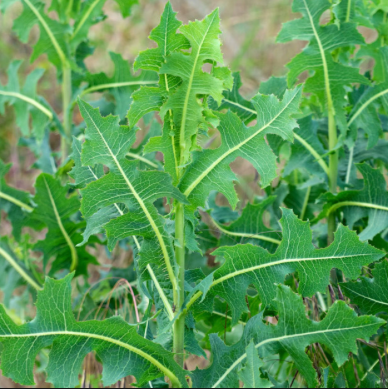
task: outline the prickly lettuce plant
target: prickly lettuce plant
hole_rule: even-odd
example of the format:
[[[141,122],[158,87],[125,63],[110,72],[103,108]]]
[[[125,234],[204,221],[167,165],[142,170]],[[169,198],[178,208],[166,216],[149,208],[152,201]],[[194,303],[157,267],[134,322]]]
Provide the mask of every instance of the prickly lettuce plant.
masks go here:
[[[46,375],[46,380],[56,387],[130,385],[145,387],[382,387],[386,386],[386,324],[388,299],[387,266],[388,197],[385,178],[387,161],[385,136],[388,111],[387,8],[384,1],[293,0],[296,19],[283,25],[277,41],[305,40],[307,46],[287,65],[288,77],[268,79],[250,101],[241,95],[241,74],[232,74],[223,61],[219,10],[184,26],[167,2],[159,24],[151,33],[153,48],[140,52],[132,67],[118,54],[110,53],[115,69],[113,76],[89,73],[83,61],[89,51],[87,37],[90,26],[101,20],[104,1],[53,1],[49,8],[39,1],[22,0],[23,10],[13,29],[24,42],[36,23],[40,32],[31,60],[45,53],[62,80],[64,108],[58,116],[43,97],[37,97],[37,83],[43,71],[32,71],[22,88],[17,74],[20,62],[10,64],[7,87],[0,87],[0,108],[13,104],[23,139],[39,157],[35,165],[43,171],[36,179],[34,196],[8,184],[11,165],[0,162],[0,207],[10,234],[0,239],[0,285],[3,295],[0,316],[1,367],[3,375],[22,385],[34,385],[36,364]],[[247,203],[242,179],[236,171],[238,163],[256,169],[255,190]],[[63,135],[61,155],[47,149],[49,129]],[[362,33],[367,28],[377,30],[377,40],[367,44]],[[128,15],[134,1],[116,1],[124,17]],[[84,123],[72,124],[73,110],[78,108]],[[91,101],[88,94],[103,93],[107,100]],[[7,1],[1,4],[2,12],[18,1]],[[372,58],[374,65],[361,73]],[[31,314],[31,300],[37,311]]]

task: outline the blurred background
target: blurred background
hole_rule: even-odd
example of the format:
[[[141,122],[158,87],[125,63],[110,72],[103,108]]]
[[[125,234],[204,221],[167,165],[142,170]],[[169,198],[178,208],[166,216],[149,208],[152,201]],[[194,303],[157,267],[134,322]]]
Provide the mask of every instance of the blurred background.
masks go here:
[[[240,71],[243,83],[242,94],[246,97],[250,97],[257,92],[260,84],[271,76],[280,76],[286,73],[285,64],[304,47],[303,42],[292,42],[288,44],[276,44],[275,40],[282,23],[294,18],[291,11],[292,0],[241,0],[237,2],[233,0],[171,0],[174,9],[179,13],[177,17],[185,23],[191,20],[203,18],[215,8],[219,6],[222,22],[225,62],[234,71]],[[139,0],[139,5],[135,6],[130,17],[123,19],[115,2],[107,1],[105,8],[106,20],[92,28],[90,35],[91,43],[95,48],[95,53],[86,60],[89,71],[93,73],[104,72],[111,75],[114,68],[109,56],[109,50],[118,53],[132,63],[140,51],[152,47],[153,43],[147,39],[150,32],[159,22],[166,0]],[[21,69],[21,84],[29,72],[36,67],[43,68],[47,71],[38,86],[38,93],[46,99],[60,116],[62,109],[60,85],[56,78],[56,71],[43,55],[32,66],[28,60],[32,51],[31,47],[36,41],[39,32],[35,26],[26,45],[22,44],[12,32],[12,23],[20,15],[21,7],[19,3],[12,7],[5,15],[0,14],[0,81],[2,85],[7,83],[6,70],[11,61],[17,59],[25,60]],[[13,109],[6,109],[5,115],[0,116],[0,158],[14,165],[6,180],[12,186],[31,192],[38,170],[30,169],[35,157],[28,148],[18,146],[19,130],[16,125]],[[0,387],[18,387],[0,375]],[[5,223],[0,224],[0,235],[8,234],[10,226]],[[53,134],[50,142],[55,146],[58,142],[57,135]]]

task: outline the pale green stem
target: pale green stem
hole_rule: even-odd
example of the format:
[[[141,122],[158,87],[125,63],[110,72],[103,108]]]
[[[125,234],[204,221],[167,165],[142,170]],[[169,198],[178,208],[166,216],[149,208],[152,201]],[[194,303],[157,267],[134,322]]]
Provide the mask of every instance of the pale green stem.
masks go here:
[[[63,125],[65,134],[65,138],[62,141],[62,160],[65,161],[69,153],[71,141],[71,120],[70,107],[72,95],[72,76],[70,67],[67,64],[63,66],[62,97],[63,101]]]
[[[354,147],[351,147],[350,149],[349,160],[348,165],[346,178],[345,183],[348,184],[349,184],[350,180],[351,171],[353,163],[354,153]]]
[[[229,231],[225,229],[221,226],[213,219],[211,219],[216,228],[221,232],[227,235],[244,238],[260,240],[265,241],[279,245],[282,243],[278,240],[273,238],[267,237],[263,235],[244,233],[240,233]]]
[[[158,168],[158,165],[139,155],[134,153],[128,152],[127,155],[128,157],[136,159],[145,163],[154,168]]]
[[[182,307],[185,299],[185,291],[184,287],[185,279],[185,237],[184,230],[185,224],[184,205],[178,203],[176,206],[176,218],[175,222],[176,226],[176,234],[175,238],[177,242],[175,250],[176,258],[179,271],[178,286],[179,284],[178,296],[178,300],[174,302],[178,310]],[[185,315],[183,314],[174,322],[174,350],[176,362],[183,368],[184,364],[184,344],[185,322]]]
[[[330,215],[331,214],[337,210],[343,207],[351,206],[374,209],[386,211],[388,212],[388,207],[373,204],[360,202],[346,201],[347,202],[342,202],[335,204],[328,210],[328,214]]]
[[[322,311],[327,312],[327,307],[322,295],[319,291],[317,294],[318,300],[321,305]]]
[[[111,83],[99,85],[94,86],[84,90],[81,95],[82,96],[92,93],[101,91],[101,90],[117,88],[131,86],[135,86],[140,85],[138,86],[147,85],[155,85],[158,83],[154,81],[135,81],[133,82],[125,82]]]
[[[35,289],[39,291],[43,288],[37,284],[21,267],[7,252],[0,247],[0,255],[4,257],[9,264],[14,268],[25,281]]]
[[[304,219],[308,204],[311,192],[311,187],[308,187],[307,190],[304,201],[300,217],[301,220],[305,220]]]
[[[51,111],[35,100],[24,95],[19,93],[13,92],[1,91],[0,89],[0,95],[12,97],[22,100],[32,105],[38,109],[42,112],[51,120],[53,119],[53,115]]]
[[[0,192],[0,198],[2,198],[24,209],[29,212],[32,212],[33,210],[34,209],[30,206],[22,202],[17,199],[2,192]]]

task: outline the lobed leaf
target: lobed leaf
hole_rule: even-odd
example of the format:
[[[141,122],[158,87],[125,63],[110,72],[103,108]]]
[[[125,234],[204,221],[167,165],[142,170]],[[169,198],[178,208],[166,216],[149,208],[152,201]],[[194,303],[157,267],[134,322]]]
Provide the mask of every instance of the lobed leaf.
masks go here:
[[[325,201],[324,209],[318,218],[321,219],[325,217],[329,214],[338,210],[344,211],[344,216],[350,228],[354,227],[355,223],[367,216],[369,218],[368,225],[359,235],[361,240],[370,240],[379,233],[388,227],[387,221],[388,203],[387,185],[384,177],[378,170],[373,168],[366,164],[356,164],[357,168],[362,174],[364,178],[364,188],[361,190],[352,190],[344,191],[335,196],[329,193],[321,197],[319,201]]]
[[[331,8],[332,4],[327,0],[294,0],[293,11],[302,13],[303,17],[284,24],[278,38],[278,42],[287,42],[293,40],[305,40],[309,42],[308,46],[287,65],[290,70],[288,77],[288,85],[293,85],[300,74],[306,71],[313,71],[314,75],[305,82],[304,92],[316,94],[324,107],[327,102],[329,108],[333,106],[336,122],[343,135],[347,133],[347,122],[344,107],[346,103],[345,86],[355,83],[369,84],[368,80],[359,74],[359,70],[355,68],[346,66],[334,61],[331,54],[336,49],[351,46],[365,44],[364,39],[358,31],[356,23],[347,23],[331,24],[324,26],[320,26],[320,19],[323,13]]]
[[[374,270],[372,270],[373,279],[361,277],[359,281],[353,282],[341,283],[341,288],[346,296],[350,299],[352,304],[358,305],[362,312],[368,314],[376,314],[384,312],[388,312],[388,263],[386,260],[376,265]]]
[[[1,361],[1,368],[4,375],[23,385],[34,385],[34,379],[33,370],[36,356],[41,349],[51,347],[47,368],[47,380],[59,388],[71,388],[79,385],[79,374],[84,359],[89,353],[94,351],[104,366],[103,375],[104,386],[109,386],[129,375],[135,376],[139,386],[143,385],[150,381],[159,377],[167,376],[173,384],[187,387],[184,371],[176,364],[171,353],[165,350],[161,346],[139,336],[136,331],[136,327],[128,325],[122,318],[116,317],[103,321],[76,322],[71,307],[71,282],[73,275],[71,274],[58,282],[47,277],[44,290],[38,293],[37,308],[37,315],[32,322],[19,326],[15,325],[6,312],[3,306],[0,306],[0,340],[3,344],[3,349]]]
[[[79,211],[80,205],[79,199],[74,196],[67,198],[68,191],[66,187],[61,186],[60,182],[49,174],[43,173],[37,178],[35,186],[36,190],[34,201],[36,206],[27,225],[40,230],[42,224],[49,229],[44,240],[39,241],[35,244],[34,249],[42,252],[44,256],[43,261],[45,269],[50,259],[55,258],[51,268],[51,275],[56,272],[65,268],[72,271],[76,270],[78,275],[88,275],[88,264],[97,264],[96,259],[92,255],[88,253],[84,247],[75,247],[83,240],[78,231],[82,226],[82,224],[73,222],[70,218]]]
[[[214,150],[206,150],[193,153],[193,162],[186,170],[179,187],[191,203],[187,208],[188,214],[192,214],[199,206],[203,206],[211,191],[215,190],[224,194],[234,209],[238,201],[233,182],[236,178],[229,165],[239,156],[251,162],[260,175],[262,186],[267,186],[276,176],[276,158],[265,139],[265,134],[276,134],[292,142],[293,136],[293,129],[298,125],[292,117],[298,110],[301,93],[301,89],[297,88],[287,92],[281,102],[274,96],[257,95],[252,101],[258,114],[257,123],[254,127],[246,127],[236,115],[230,112],[226,114],[216,114],[220,119],[219,131],[221,135],[222,145]]]
[[[248,322],[241,340],[233,346],[228,347],[215,335],[211,335],[211,341],[214,358],[213,363],[208,369],[195,371],[193,378],[194,387],[204,388],[209,387],[237,387],[239,383],[238,371],[242,366],[249,367],[249,358],[253,358],[258,361],[258,352],[261,357],[271,356],[283,351],[290,355],[297,369],[306,380],[309,388],[317,386],[316,372],[311,361],[305,352],[306,347],[314,343],[319,343],[329,348],[332,352],[336,363],[340,366],[346,362],[350,352],[357,354],[358,350],[356,341],[360,338],[367,341],[386,322],[373,316],[359,316],[342,301],[337,301],[330,309],[326,317],[321,322],[313,322],[305,316],[305,307],[301,296],[294,294],[287,286],[279,285],[276,289],[276,298],[273,303],[279,315],[279,320],[276,326],[263,324],[263,313],[256,316]],[[260,378],[260,384],[270,388],[271,383]],[[254,345],[255,354],[252,349],[252,341]]]
[[[36,69],[28,75],[23,87],[20,87],[18,71],[23,61],[13,61],[8,68],[8,84],[3,87],[0,83],[0,114],[4,114],[4,105],[9,104],[14,107],[16,115],[16,122],[21,131],[24,136],[28,136],[32,135],[36,137],[40,143],[45,135],[45,130],[54,116],[51,109],[43,99],[38,96],[36,91],[38,83],[44,72],[44,69]]]
[[[119,118],[111,116],[103,118],[98,111],[79,99],[80,109],[87,126],[85,134],[86,140],[82,152],[82,165],[93,167],[97,164],[104,164],[110,169],[110,173],[95,181],[90,183],[81,192],[83,197],[81,208],[83,214],[87,219],[101,211],[116,204],[123,204],[130,212],[113,219],[102,227],[106,230],[108,238],[114,241],[130,236],[140,236],[144,238],[140,252],[139,274],[143,274],[148,264],[152,267],[162,285],[169,289],[173,286],[173,291],[177,291],[176,278],[176,266],[172,240],[165,228],[163,219],[159,214],[153,203],[158,199],[166,197],[185,203],[185,197],[172,185],[170,177],[165,173],[157,171],[139,171],[137,162],[130,161],[125,158],[129,148],[135,141],[135,132],[128,127],[119,125]],[[166,271],[169,277],[164,276]]]
[[[225,262],[221,267],[213,273],[213,281],[207,297],[213,298],[218,296],[226,300],[232,312],[233,323],[237,322],[243,312],[247,312],[245,297],[248,286],[254,284],[265,307],[270,305],[276,293],[276,288],[275,284],[284,282],[286,276],[291,273],[297,272],[299,276],[299,286],[298,290],[301,295],[310,297],[317,292],[324,293],[330,279],[330,271],[334,268],[343,271],[346,278],[355,279],[359,276],[361,268],[383,258],[384,253],[365,243],[360,242],[356,234],[340,224],[336,233],[334,242],[328,247],[324,249],[316,249],[312,243],[312,233],[307,222],[300,221],[291,210],[283,209],[283,216],[281,220],[283,239],[276,252],[272,254],[261,247],[248,244],[217,248],[213,255],[224,258]],[[202,294],[198,292],[187,304],[192,305]]]

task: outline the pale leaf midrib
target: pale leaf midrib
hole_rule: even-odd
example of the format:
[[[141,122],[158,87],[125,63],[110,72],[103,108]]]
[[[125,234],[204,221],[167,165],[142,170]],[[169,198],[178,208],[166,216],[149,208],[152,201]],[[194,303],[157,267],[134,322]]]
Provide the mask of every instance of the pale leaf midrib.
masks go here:
[[[96,1],[92,4],[90,6],[88,10],[78,25],[72,37],[72,39],[77,36],[79,32],[82,28],[83,26],[86,22],[90,15],[93,11],[94,9],[101,0],[94,0]]]
[[[27,96],[17,92],[13,92],[0,90],[0,95],[12,97],[14,97],[23,101],[27,102],[27,103],[32,105],[36,108],[40,110],[42,112],[51,120],[53,119],[53,115],[51,111],[35,100]]]
[[[311,26],[312,26],[313,32],[318,44],[324,70],[325,84],[328,103],[328,107],[329,111],[334,109],[333,100],[331,92],[331,87],[328,66],[324,49],[320,38],[315,26],[314,21],[309,8],[306,2],[306,0],[303,0],[305,7],[306,11],[307,11]]]
[[[148,272],[149,270],[150,275],[153,280],[162,300],[168,313],[170,320],[173,320],[174,316],[170,303],[169,303],[167,298],[156,277],[150,265],[148,263],[147,268]],[[138,250],[140,251],[141,247],[139,242],[136,236],[133,236],[136,245]],[[122,217],[125,213],[119,208],[118,204],[115,203],[114,205]],[[98,178],[93,171],[90,166],[88,167],[97,182]]]
[[[307,333],[288,335],[282,337],[276,338],[268,339],[257,344],[255,347],[257,349],[266,344],[274,342],[280,342],[283,340],[314,335],[332,333],[336,332],[349,331],[353,331],[358,330],[361,328],[365,328],[369,327],[376,326],[377,323],[370,324],[356,327],[330,329],[311,332]],[[232,371],[241,363],[244,361],[247,356],[247,353],[245,353],[234,362],[220,378],[211,388],[216,388],[229,374]]]
[[[388,306],[388,302],[384,302],[382,301],[376,300],[368,296],[366,296],[353,290],[354,289],[346,288],[347,289],[352,293],[353,293],[363,298],[373,302],[374,303]]]
[[[185,138],[186,123],[188,108],[189,100],[191,92],[192,85],[194,81],[195,72],[196,68],[203,45],[211,27],[213,24],[215,17],[215,13],[212,20],[207,29],[199,46],[198,51],[196,56],[191,74],[189,79],[189,83],[184,103],[182,117],[180,135],[181,159],[181,164],[183,164],[184,153],[185,147],[186,149]]]
[[[184,194],[188,198],[192,192],[203,179],[226,158],[231,154],[238,150],[247,143],[266,129],[283,114],[284,111],[289,108],[289,107],[297,97],[298,95],[296,92],[293,97],[273,119],[250,136],[246,139],[234,147],[230,149],[221,156],[214,162],[202,173],[197,177],[185,191]]]
[[[173,381],[178,383],[180,382],[173,372],[154,358],[142,350],[113,338],[101,335],[90,333],[71,331],[49,331],[45,332],[41,332],[26,334],[16,334],[4,335],[0,334],[0,339],[19,338],[43,337],[50,336],[75,336],[88,338],[100,340],[107,342],[126,349],[138,355],[147,360],[155,366]]]
[[[130,81],[126,82],[121,82],[109,83],[98,85],[88,88],[82,92],[82,96],[86,95],[90,93],[97,92],[106,89],[111,89],[124,87],[131,86],[135,86],[140,85],[138,86],[147,85],[156,85],[158,81]]]
[[[213,282],[212,287],[229,279],[239,276],[239,275],[251,272],[265,268],[270,267],[281,265],[289,263],[300,262],[316,261],[323,260],[336,260],[348,258],[363,257],[373,256],[373,254],[358,254],[354,255],[332,256],[323,257],[301,258],[284,259],[277,261],[267,263],[250,267],[251,268],[246,268],[236,271],[218,279]]]
[[[367,208],[385,211],[388,212],[388,207],[376,204],[363,202],[351,201],[345,201],[333,205],[327,212],[327,214],[330,214],[335,211],[339,209],[339,208],[351,206],[356,207]]]
[[[83,110],[88,114],[90,120],[103,141],[113,160],[119,170],[127,185],[139,204],[146,216],[151,226],[154,231],[162,250],[166,265],[169,275],[171,281],[175,292],[177,290],[177,286],[176,279],[168,253],[167,249],[164,242],[163,238],[160,232],[143,201],[129,180],[124,171],[121,165],[106,141],[103,135],[94,121],[87,110]]]
[[[44,177],[44,181],[50,200],[58,225],[70,249],[72,260],[71,271],[75,270],[78,264],[78,256],[77,251],[71,239],[63,225],[62,221],[57,208],[49,186],[45,178]]]
[[[313,155],[317,162],[325,172],[328,176],[329,174],[329,168],[321,155],[317,152],[315,150],[307,141],[295,132],[293,134],[295,139],[299,141],[309,152]],[[239,107],[239,108],[255,115],[257,115],[257,112],[249,108],[233,102],[227,99],[224,99],[224,101]]]
[[[276,245],[280,245],[281,241],[278,240],[273,238],[268,237],[264,235],[246,233],[236,232],[230,231],[225,229],[220,225],[213,219],[212,220],[217,229],[221,232],[227,235],[244,238],[252,239],[261,240],[276,244]]]
[[[6,193],[0,191],[0,198],[1,198],[12,203],[29,212],[32,212],[34,209],[30,206],[20,201],[14,197],[11,196],[6,194]]]
[[[4,257],[9,264],[15,269],[24,280],[34,288],[39,291],[43,289],[25,272],[23,268],[21,268],[17,262],[13,259],[11,255],[10,255],[4,250],[0,247],[0,255]]]
[[[51,30],[42,16],[39,12],[30,1],[31,0],[23,0],[30,8],[37,18],[42,25],[49,37],[61,61],[64,66],[67,62],[66,56],[63,51]]]
[[[362,105],[359,109],[351,118],[348,123],[349,128],[353,123],[361,114],[368,106],[376,100],[385,95],[388,94],[388,89],[385,90],[373,96]]]
[[[230,273],[225,276],[218,279],[213,282],[210,287],[209,290],[217,285],[237,276],[255,271],[266,268],[295,262],[299,263],[300,262],[314,261],[325,260],[334,260],[347,258],[352,257],[364,257],[373,256],[373,254],[358,254],[356,255],[335,256],[323,257],[301,258],[285,259],[281,260],[258,265],[243,269]],[[201,297],[203,293],[202,291],[198,291],[190,300],[187,304],[186,309],[187,310]]]

